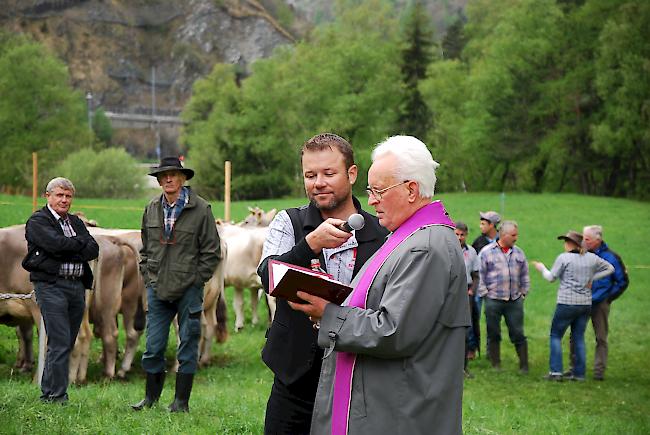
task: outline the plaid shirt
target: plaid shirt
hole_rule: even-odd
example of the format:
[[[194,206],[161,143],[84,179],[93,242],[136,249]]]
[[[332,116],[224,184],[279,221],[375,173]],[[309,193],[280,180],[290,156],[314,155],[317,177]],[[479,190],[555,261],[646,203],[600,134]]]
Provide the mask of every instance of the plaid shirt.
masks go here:
[[[588,252],[582,255],[575,252],[566,252],[559,255],[548,275],[544,273],[544,276],[547,280],[552,281],[559,278],[560,284],[558,289],[557,304],[576,305],[592,305],[592,299],[591,286],[587,287],[591,281],[595,281],[609,275],[614,272],[614,266],[603,259],[592,253]]]
[[[81,277],[83,274],[83,267],[82,263],[66,262],[67,263],[62,263],[59,269],[59,275],[65,277]],[[50,208],[48,204],[48,208],[62,228],[63,232],[66,237],[72,237],[77,236],[69,220],[68,216],[62,217],[51,208]]]
[[[507,301],[516,299],[527,294],[530,287],[530,280],[527,260],[523,251],[515,245],[505,254],[497,242],[484,247],[479,256],[480,263],[479,272],[480,279],[478,292],[481,297],[487,296],[487,298]]]
[[[188,203],[189,199],[188,191],[186,187],[182,187],[178,199],[173,204],[169,204],[164,194],[162,196],[162,200],[164,216],[164,236],[166,240],[170,240],[172,237],[173,228],[176,221],[180,215],[185,205]]]

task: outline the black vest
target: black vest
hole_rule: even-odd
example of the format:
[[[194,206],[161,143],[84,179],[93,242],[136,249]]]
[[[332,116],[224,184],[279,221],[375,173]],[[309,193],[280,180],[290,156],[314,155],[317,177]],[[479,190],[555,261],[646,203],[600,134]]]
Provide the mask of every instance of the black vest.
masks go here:
[[[306,374],[312,370],[320,370],[321,360],[324,351],[317,346],[317,331],[313,329],[312,324],[304,313],[293,310],[284,299],[277,299],[276,311],[273,323],[267,332],[267,340],[262,352],[262,359],[284,385],[290,385],[298,381]],[[357,255],[353,273],[354,277],[363,265],[383,244],[388,233],[386,229],[380,226],[377,218],[362,210],[357,199],[353,198],[354,203],[359,213],[363,215],[365,220],[364,229],[356,231],[355,236],[358,242]],[[293,225],[296,245],[323,222],[320,212],[316,207],[311,205],[287,210]],[[268,272],[265,273],[270,256],[262,262],[258,272],[262,278],[263,283],[268,292]],[[324,258],[321,252],[320,257],[321,265],[325,265]],[[308,265],[311,259],[307,257],[302,265]],[[283,262],[282,255],[273,257]],[[312,258],[319,258],[314,254]]]

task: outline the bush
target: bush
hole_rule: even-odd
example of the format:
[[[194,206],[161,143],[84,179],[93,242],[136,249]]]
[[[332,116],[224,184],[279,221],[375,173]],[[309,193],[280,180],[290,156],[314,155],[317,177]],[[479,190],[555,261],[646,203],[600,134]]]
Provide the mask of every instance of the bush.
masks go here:
[[[144,186],[144,175],[137,165],[136,161],[123,148],[110,148],[99,151],[95,151],[91,149],[83,149],[70,155],[56,167],[56,174],[68,178],[74,183],[76,190],[76,195],[83,197],[126,198],[138,197],[142,195]]]

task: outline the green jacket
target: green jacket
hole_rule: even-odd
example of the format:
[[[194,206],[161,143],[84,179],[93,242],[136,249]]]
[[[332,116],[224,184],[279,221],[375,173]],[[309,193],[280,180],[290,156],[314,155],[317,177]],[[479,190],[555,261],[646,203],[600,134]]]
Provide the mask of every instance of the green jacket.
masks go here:
[[[202,287],[211,277],[222,256],[220,249],[220,242],[210,204],[190,190],[188,201],[175,223],[171,243],[161,244],[163,228],[163,216],[162,195],[151,200],[145,209],[142,220],[141,233],[143,246],[140,252],[140,269],[147,287],[152,286],[158,298],[168,301],[173,301],[181,297],[190,286]]]

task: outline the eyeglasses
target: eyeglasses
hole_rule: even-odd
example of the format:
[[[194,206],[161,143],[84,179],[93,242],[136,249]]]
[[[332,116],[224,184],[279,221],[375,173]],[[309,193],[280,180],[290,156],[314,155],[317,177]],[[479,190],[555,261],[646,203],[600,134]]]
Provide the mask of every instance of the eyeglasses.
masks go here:
[[[375,198],[378,202],[382,200],[382,194],[391,189],[406,183],[408,183],[412,180],[405,180],[405,181],[386,187],[387,188],[377,190],[369,186],[367,186],[366,191],[369,197],[371,196]]]

